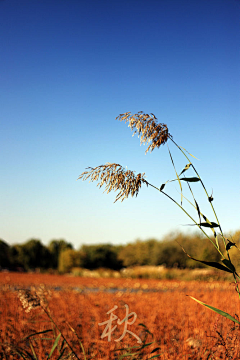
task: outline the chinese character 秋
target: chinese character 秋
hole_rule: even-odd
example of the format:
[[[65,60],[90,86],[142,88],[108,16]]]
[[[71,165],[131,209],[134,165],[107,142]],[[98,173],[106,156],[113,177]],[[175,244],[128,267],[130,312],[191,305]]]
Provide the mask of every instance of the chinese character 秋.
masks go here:
[[[115,341],[121,341],[127,332],[132,335],[136,338],[138,343],[141,344],[142,342],[140,338],[135,334],[131,331],[127,329],[127,325],[131,325],[136,321],[137,317],[137,315],[134,311],[129,314],[129,309],[128,305],[125,304],[126,311],[126,315],[124,319],[120,320],[115,314],[112,313],[119,307],[115,305],[112,309],[107,312],[107,314],[110,314],[110,319],[104,322],[100,323],[98,323],[99,326],[103,325],[107,325],[106,326],[101,336],[101,339],[108,337],[108,341],[111,341],[111,336],[112,332],[116,329],[117,325],[113,326],[112,325],[113,321],[117,320],[117,324],[120,325],[124,323],[124,328],[123,333],[119,338],[114,340]],[[133,319],[129,321],[129,317],[133,316]]]

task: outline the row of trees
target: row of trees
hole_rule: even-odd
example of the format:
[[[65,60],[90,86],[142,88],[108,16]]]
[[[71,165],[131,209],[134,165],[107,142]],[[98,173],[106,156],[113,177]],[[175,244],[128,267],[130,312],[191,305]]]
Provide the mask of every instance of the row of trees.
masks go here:
[[[0,239],[0,268],[6,268],[12,270],[22,269],[27,271],[32,270],[37,268],[42,269],[58,269],[59,259],[60,253],[69,249],[73,249],[72,244],[65,241],[61,239],[59,240],[52,240],[48,246],[43,245],[39,239],[31,239],[23,244],[18,244],[10,246],[4,241]]]
[[[193,261],[183,252],[182,246],[186,252],[197,259],[209,261],[220,261],[220,256],[209,240],[197,235],[188,235],[180,233],[169,235],[162,240],[151,239],[144,241],[137,240],[133,243],[125,245],[97,244],[99,245],[82,245],[79,250],[75,250],[71,244],[62,239],[58,240],[52,240],[48,246],[43,245],[41,241],[37,239],[32,239],[23,244],[19,244],[10,246],[4,241],[0,239],[0,268],[6,268],[12,270],[22,269],[26,271],[33,270],[37,268],[44,270],[50,269],[57,270],[62,273],[68,272],[74,267],[79,267],[88,269],[107,268],[117,270],[126,267],[141,265],[164,265],[169,268],[173,267],[182,268],[192,268],[204,266],[203,264]],[[240,247],[240,230],[233,235],[231,239]],[[237,267],[239,259],[237,248],[233,248],[231,251]]]

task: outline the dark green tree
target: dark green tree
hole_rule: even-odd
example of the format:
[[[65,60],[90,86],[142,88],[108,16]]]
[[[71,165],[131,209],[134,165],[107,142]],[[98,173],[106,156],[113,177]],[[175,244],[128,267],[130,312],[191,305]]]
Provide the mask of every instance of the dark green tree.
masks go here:
[[[72,268],[76,267],[80,267],[82,265],[79,251],[74,250],[69,248],[67,250],[67,248],[59,253],[59,260],[58,271],[61,273],[65,273],[70,272]]]
[[[23,248],[21,244],[15,244],[10,247],[10,257],[12,269],[20,268],[26,269],[26,267],[24,265],[24,252]]]
[[[48,248],[49,252],[50,250],[51,258],[51,263],[50,267],[54,269],[58,269],[59,263],[59,257],[61,252],[66,250],[69,249],[73,249],[73,248],[72,244],[67,242],[63,239],[54,239],[49,243]]]
[[[13,246],[11,250],[11,257],[15,265],[16,266],[20,266],[27,270],[39,268],[46,269],[50,267],[51,263],[51,255],[47,247],[42,244],[40,240],[36,239],[31,239],[25,243],[20,245],[18,244]]]
[[[143,265],[141,266],[148,265],[155,265],[155,255],[156,247],[158,243],[156,239],[149,239],[151,240],[144,241],[136,240],[136,242],[127,245],[123,247],[119,253],[119,259],[122,260],[124,266],[129,267],[127,266]]]
[[[101,244],[97,245],[83,245],[80,250],[81,262],[83,267],[88,269],[107,268],[115,270],[119,270],[122,266],[122,262],[120,258],[119,260],[118,254],[121,248],[121,247],[108,244]]]
[[[11,264],[10,261],[10,247],[4,240],[0,239],[0,269],[5,268],[9,268]]]

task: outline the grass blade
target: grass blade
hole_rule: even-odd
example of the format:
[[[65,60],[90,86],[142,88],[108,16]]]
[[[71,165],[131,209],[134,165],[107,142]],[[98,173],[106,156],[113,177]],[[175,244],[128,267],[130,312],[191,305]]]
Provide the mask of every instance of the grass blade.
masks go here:
[[[201,180],[197,177],[192,177],[186,178],[188,177],[184,177],[179,179],[184,181],[191,182],[197,182]]]
[[[25,350],[25,353],[27,354],[24,354],[23,350],[18,348],[14,348],[13,352],[17,354],[21,357],[23,358],[21,359],[27,360],[29,359],[34,360],[34,359],[30,353]],[[29,357],[26,357],[27,356]]]
[[[240,325],[240,322],[234,318],[229,314],[221,310],[206,304],[195,298],[191,296],[187,295],[188,296],[200,304],[206,307],[222,316],[223,316],[236,323]]]
[[[219,225],[214,222],[209,223],[207,222],[202,222],[198,224],[188,224],[188,226],[194,226],[196,225],[205,227],[212,228],[219,227]]]
[[[196,200],[195,201],[195,197],[194,199],[197,211],[199,218],[199,223],[201,223],[201,212],[198,204]]]
[[[86,355],[84,347],[78,335],[75,330],[76,329],[73,329],[71,325],[67,322],[66,322],[69,327],[74,334],[75,334],[78,339],[79,343],[83,353],[84,359],[85,360],[86,360]]]
[[[38,359],[33,346],[31,342],[31,340],[29,340],[29,344],[31,348],[33,355],[34,359],[37,360],[38,360]]]
[[[200,159],[197,158],[186,150],[186,149],[179,145],[177,146],[182,149],[188,153],[189,155],[198,160]]]
[[[50,358],[54,351],[57,346],[62,334],[60,332],[59,334],[55,340],[55,341],[49,354],[47,358],[47,359],[51,359]]]
[[[184,169],[183,169],[179,175],[179,176],[183,174],[185,171],[189,169],[192,164],[190,163],[186,165]]]
[[[229,260],[225,259],[222,260],[222,261],[226,266],[230,271],[231,269],[231,272],[235,273],[236,271],[235,267],[234,266]]]
[[[140,354],[137,352],[135,353],[126,353],[120,356],[119,360],[121,360],[126,357],[130,356],[134,356]]]
[[[156,348],[150,352],[151,354],[161,349],[159,348],[161,347],[158,347]]]
[[[179,244],[186,255],[193,260],[204,264],[208,266],[213,267],[217,269],[222,270],[226,272],[232,273],[234,272],[227,267],[222,265],[222,264],[215,262],[211,262],[207,261],[199,260],[193,257],[188,254],[187,253],[182,246],[178,243]],[[222,261],[224,262],[223,259]]]
[[[52,329],[47,329],[49,330],[39,331],[41,332],[36,332],[32,334],[28,335],[25,337],[20,340],[23,341],[24,341],[28,339],[33,336],[46,333],[52,331]]]

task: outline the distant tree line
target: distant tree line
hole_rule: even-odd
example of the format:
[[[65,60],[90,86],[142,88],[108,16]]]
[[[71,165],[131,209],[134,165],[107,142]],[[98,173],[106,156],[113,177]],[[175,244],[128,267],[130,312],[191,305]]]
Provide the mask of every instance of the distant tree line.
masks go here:
[[[220,261],[219,254],[208,239],[202,237],[196,234],[188,234],[178,233],[168,235],[160,241],[155,239],[149,239],[144,241],[138,240],[132,243],[125,245],[99,244],[95,245],[82,245],[79,250],[75,250],[72,244],[63,239],[52,240],[46,247],[39,239],[31,239],[22,244],[8,245],[6,241],[0,239],[0,270],[3,269],[29,271],[38,269],[41,271],[47,271],[51,269],[63,273],[69,272],[74,267],[90,269],[106,268],[115,270],[119,270],[124,267],[131,267],[139,265],[149,265],[156,266],[163,265],[168,268],[188,268],[205,267],[201,263],[194,261],[185,254],[182,248],[193,257],[200,260],[211,261]],[[237,248],[234,248],[231,255],[235,261],[236,266],[240,265],[239,256],[237,252]],[[231,238],[240,248],[240,231],[237,231]],[[220,246],[223,246],[220,240]]]

